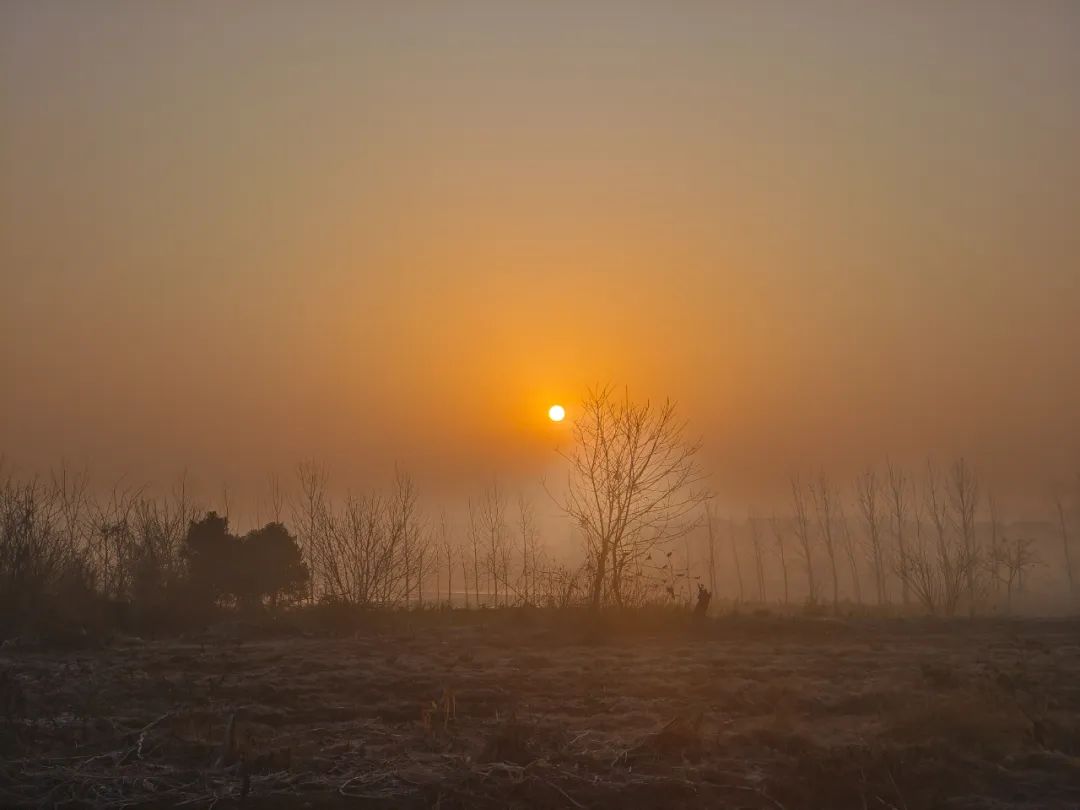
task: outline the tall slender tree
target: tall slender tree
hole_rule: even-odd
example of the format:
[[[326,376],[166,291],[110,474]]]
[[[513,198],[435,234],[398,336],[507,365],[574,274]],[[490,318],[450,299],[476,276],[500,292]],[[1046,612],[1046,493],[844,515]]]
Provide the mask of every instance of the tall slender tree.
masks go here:
[[[785,538],[785,531],[774,511],[771,517],[770,523],[781,567],[784,591],[784,605],[789,604],[789,580]]]
[[[857,477],[855,486],[859,510],[864,524],[870,559],[873,567],[878,604],[883,606],[888,600],[886,572],[887,563],[882,534],[882,525],[883,517],[880,500],[880,486],[876,472],[872,469],[868,469]]]
[[[798,544],[797,549],[802,559],[807,578],[808,592],[808,599],[810,603],[816,603],[818,596],[814,572],[813,555],[813,535],[803,486],[798,475],[794,475],[791,481],[791,486],[793,502],[793,523],[794,531]]]
[[[835,522],[836,495],[826,475],[821,472],[816,483],[810,485],[811,496],[813,500],[818,523],[819,535],[822,539],[830,565],[833,597],[833,606],[834,612],[838,609],[839,597],[837,557],[836,551]]]

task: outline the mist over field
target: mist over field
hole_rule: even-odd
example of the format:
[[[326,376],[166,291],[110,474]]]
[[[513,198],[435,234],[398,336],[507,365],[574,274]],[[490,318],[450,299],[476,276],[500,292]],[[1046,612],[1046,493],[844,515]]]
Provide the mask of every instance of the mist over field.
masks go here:
[[[709,1],[249,3],[11,0],[0,6],[0,807],[27,807],[749,808],[753,809],[1080,808],[1080,279],[1080,6],[1067,0],[865,3],[842,0]]]
[[[1080,296],[1075,215],[1080,199],[1077,15],[1071,4],[993,2],[928,7],[770,4],[755,9],[694,2],[674,15],[646,2],[565,9],[477,2],[454,8],[270,4],[267,9],[6,3],[0,28],[0,317],[6,378],[0,446],[13,463],[40,470],[66,459],[103,475],[167,483],[185,468],[214,490],[224,481],[251,500],[268,471],[287,476],[299,459],[319,458],[353,487],[384,481],[398,462],[435,495],[460,498],[496,474],[516,483],[552,473],[547,404],[578,401],[589,384],[627,384],[639,398],[676,399],[706,443],[702,454],[730,508],[787,497],[787,476],[820,468],[843,480],[889,456],[908,466],[963,456],[1019,506],[1044,509],[1048,486],[1073,479],[1080,445],[1074,417],[1080,407]]]

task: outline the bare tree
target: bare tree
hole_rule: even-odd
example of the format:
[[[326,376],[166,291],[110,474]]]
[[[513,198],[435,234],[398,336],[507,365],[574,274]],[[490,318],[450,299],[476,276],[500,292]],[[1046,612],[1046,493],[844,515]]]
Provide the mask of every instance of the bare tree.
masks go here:
[[[709,572],[710,594],[717,594],[717,575],[716,546],[714,529],[712,517],[710,509],[710,504],[706,503],[706,517],[705,521],[707,529],[708,558]]]
[[[328,508],[326,492],[328,477],[325,468],[313,461],[299,463],[296,473],[299,487],[299,495],[293,506],[293,522],[296,528],[303,555],[308,562],[310,572],[309,601],[314,602],[318,582],[323,573],[319,568],[319,561],[315,559],[315,545],[319,540],[320,533],[325,529],[328,516]]]
[[[199,509],[188,499],[186,475],[181,475],[172,488],[171,493],[160,498],[142,498],[136,503],[134,511],[134,538],[137,548],[135,556],[135,569],[132,576],[132,601],[137,611],[163,604],[171,587],[175,586],[184,575],[182,544],[191,523],[197,519]]]
[[[999,567],[1001,563],[1001,555],[999,549],[1000,541],[1000,524],[997,503],[996,499],[992,493],[988,493],[987,502],[990,521],[990,536],[987,560],[990,581],[995,593],[995,598],[999,591],[1001,582]]]
[[[268,485],[271,516],[274,523],[282,523],[282,514],[285,502],[284,494],[281,486],[280,477],[275,473],[268,475]]]
[[[938,475],[932,464],[928,461],[923,500],[923,506],[934,530],[934,557],[924,554],[919,560],[909,561],[908,569],[901,572],[901,576],[907,576],[913,587],[922,581],[922,594],[920,598],[932,613],[939,612],[953,616],[963,596],[968,577],[968,568],[975,565],[977,559],[968,553],[966,545],[958,530],[958,525],[968,521],[966,517],[957,520],[953,512],[953,499],[939,480]],[[970,495],[966,494],[962,502],[968,503]]]
[[[55,592],[67,573],[83,570],[83,558],[77,546],[69,541],[72,533],[66,525],[62,497],[54,480],[52,487],[36,478],[21,483],[9,478],[0,483],[0,622],[6,624],[25,616],[37,615],[45,599]]]
[[[692,563],[690,543],[688,536],[684,536],[684,566],[682,576],[685,587],[685,591],[684,596],[687,603],[689,603],[691,591],[691,575]]]
[[[399,470],[395,475],[395,489],[390,502],[391,520],[395,548],[404,580],[404,601],[407,606],[413,597],[414,589],[420,589],[423,576],[424,544],[425,537],[419,511],[418,493],[412,478]]]
[[[459,557],[462,570],[463,584],[463,588],[465,599],[465,606],[467,610],[471,607],[468,577],[467,555],[465,546],[461,546],[459,550]]]
[[[685,535],[694,525],[693,514],[707,498],[697,456],[701,444],[685,440],[685,424],[679,420],[675,406],[670,400],[659,406],[632,402],[626,394],[619,398],[610,387],[591,390],[584,400],[580,417],[573,426],[574,446],[564,457],[569,463],[567,490],[559,505],[582,531],[591,575],[588,600],[595,609],[606,602],[622,604],[624,578],[659,544]]]
[[[82,543],[91,506],[89,491],[90,478],[88,470],[72,471],[65,465],[61,465],[60,469],[51,473],[52,484],[51,491],[58,504],[60,529],[65,544],[72,549],[78,549]]]
[[[729,518],[728,522],[730,546],[732,552],[733,562],[737,578],[739,599],[740,603],[745,601],[745,595],[744,580],[742,575],[740,558],[738,553],[737,534],[735,521]]]
[[[829,560],[832,581],[833,603],[834,613],[838,608],[839,597],[838,582],[838,570],[836,560],[836,545],[834,531],[836,496],[825,474],[821,473],[816,484],[810,484],[810,490],[815,508],[819,531]]]
[[[503,596],[505,601],[508,582],[508,562],[506,508],[505,498],[498,488],[497,482],[493,482],[482,494],[479,502],[478,513],[479,529],[484,539],[487,569],[493,589],[494,606],[500,605],[500,582],[503,586]]]
[[[837,500],[837,521],[840,531],[840,542],[850,569],[853,586],[854,596],[857,604],[863,605],[861,581],[859,574],[856,549],[856,543],[841,499]]]
[[[221,513],[228,522],[231,517],[231,499],[228,484],[223,482],[221,488],[221,501],[222,511]]]
[[[944,612],[949,615],[955,612],[956,605],[960,598],[960,585],[962,577],[949,532],[949,506],[944,493],[940,487],[935,470],[928,461],[925,488],[925,506],[935,533],[937,553],[937,572],[941,581],[940,596]]]
[[[951,508],[951,518],[954,529],[959,535],[961,544],[959,557],[966,586],[969,614],[973,617],[979,597],[977,577],[979,572],[979,552],[975,529],[975,519],[979,495],[978,480],[963,458],[954,462],[948,482],[948,496]]]
[[[402,597],[400,569],[396,553],[397,536],[391,523],[389,501],[373,492],[366,496],[356,497],[350,494],[338,510],[329,505],[314,524],[315,529],[309,540],[309,562],[317,563],[320,574],[320,593],[322,598],[359,607],[373,607],[394,602]]]
[[[931,505],[934,501],[928,490],[924,501],[914,500],[912,526],[914,535],[902,560],[898,555],[895,561],[897,575],[928,613],[935,615],[942,611],[945,600],[943,589],[944,579],[941,575],[938,553],[928,544],[924,531],[923,504]],[[931,521],[940,534],[942,524],[939,519],[932,517]]]
[[[785,532],[774,511],[770,522],[777,551],[780,560],[784,587],[784,605],[789,604],[789,582],[788,569],[785,545]]]
[[[792,479],[791,484],[793,503],[793,520],[794,530],[798,544],[797,549],[805,568],[808,586],[808,598],[810,603],[816,603],[818,597],[814,574],[813,561],[813,538],[805,496],[799,476],[795,475]]]
[[[520,534],[521,546],[522,569],[518,590],[522,597],[525,604],[533,604],[536,597],[535,590],[535,581],[538,562],[538,547],[539,537],[536,525],[533,506],[530,500],[520,494],[517,499],[518,513],[518,526]]]
[[[438,546],[445,560],[447,575],[447,584],[445,605],[451,608],[453,604],[453,553],[454,547],[448,526],[445,511],[440,512]]]
[[[763,604],[766,600],[766,588],[763,545],[757,518],[752,509],[748,514],[748,524],[752,548],[754,556],[758,601]]]
[[[418,608],[423,608],[424,604],[424,584],[430,565],[429,544],[421,542],[416,549],[416,603]]]
[[[411,479],[399,471],[395,476],[393,491],[388,497],[375,492],[359,496],[349,494],[338,508],[324,495],[328,479],[321,473],[308,477],[297,510],[307,541],[306,559],[319,573],[318,592],[321,598],[361,607],[408,605],[416,598],[423,600],[423,580],[430,572],[432,557],[419,513],[417,491]]]
[[[928,462],[921,497],[913,499],[914,542],[905,544],[905,554],[896,561],[896,574],[930,614],[954,615],[966,594],[972,612],[981,593],[980,555],[975,538],[975,507],[977,503],[977,489],[970,471],[961,461],[953,466],[948,478],[942,481],[932,463]],[[930,538],[924,530],[924,516],[929,522]],[[895,514],[903,515],[907,507]]]
[[[139,552],[134,530],[134,516],[143,495],[143,489],[128,486],[121,480],[116,482],[106,500],[96,500],[90,504],[91,520],[96,531],[94,537],[90,540],[91,560],[98,574],[101,592],[105,596],[118,601],[125,600],[130,596]],[[45,504],[50,504],[56,496],[46,495]]]
[[[1071,545],[1063,500],[1060,494],[1054,493],[1054,500],[1058,518],[1063,554],[1063,560],[1070,596],[1075,599],[1077,592],[1074,577],[1071,550]]]
[[[907,540],[905,532],[909,505],[910,484],[905,473],[890,460],[888,464],[889,490],[893,534],[896,540],[896,546],[899,570],[907,570]],[[910,585],[906,578],[900,576],[901,586],[901,598],[903,603],[906,607],[910,601]]]
[[[185,572],[180,545],[195,511],[188,498],[183,477],[165,497],[150,498],[143,487],[128,486],[120,479],[102,499],[92,497],[88,473],[61,466],[45,479],[34,477],[21,483],[8,477],[0,481],[0,625],[40,616],[42,609],[56,610],[79,623],[88,617],[80,612],[92,604],[82,600],[99,596],[130,605],[135,616],[162,603]]]
[[[478,608],[482,606],[480,599],[480,562],[481,556],[480,551],[482,540],[482,531],[478,519],[476,509],[471,499],[468,503],[468,530],[473,566],[473,579],[475,602]]]
[[[866,536],[871,562],[873,566],[878,605],[883,605],[888,601],[886,576],[886,558],[881,531],[883,517],[880,506],[880,487],[875,470],[869,469],[857,477],[855,485],[858,505],[866,531]]]
[[[1034,549],[1034,540],[1027,538],[1023,539],[1017,538],[1012,545],[1006,540],[999,546],[995,550],[999,558],[996,570],[1002,571],[1002,578],[1006,586],[1007,612],[1012,613],[1012,597],[1015,584],[1019,583],[1022,587],[1024,573],[1031,568],[1041,563]]]

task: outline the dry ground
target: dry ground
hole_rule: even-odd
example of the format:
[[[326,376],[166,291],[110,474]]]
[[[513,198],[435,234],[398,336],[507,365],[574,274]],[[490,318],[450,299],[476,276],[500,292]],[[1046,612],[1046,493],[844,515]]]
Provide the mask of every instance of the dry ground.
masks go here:
[[[579,613],[457,613],[395,616],[336,637],[232,624],[204,634],[159,642],[125,638],[95,649],[51,650],[10,642],[0,652],[0,806],[205,806],[564,807],[924,808],[935,807],[1080,808],[1080,623],[1060,621],[930,621],[731,617],[695,624],[683,615],[591,620]]]

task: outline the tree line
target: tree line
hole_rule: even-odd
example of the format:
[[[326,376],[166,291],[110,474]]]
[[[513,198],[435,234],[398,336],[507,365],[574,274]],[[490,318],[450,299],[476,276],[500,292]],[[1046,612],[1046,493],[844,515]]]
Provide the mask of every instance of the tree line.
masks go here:
[[[763,517],[751,510],[742,526],[720,518],[712,507],[706,509],[704,547],[698,555],[697,576],[703,572],[714,590],[728,560],[734,583],[729,595],[736,601],[751,603],[781,602],[788,605],[797,599],[836,612],[843,605],[888,607],[940,616],[1012,611],[1014,598],[1038,568],[1058,568],[1063,574],[1063,602],[1076,607],[1080,598],[1075,579],[1071,527],[1075,519],[1060,494],[1052,499],[1054,515],[1045,524],[1056,533],[1056,542],[1031,534],[1030,527],[1009,527],[1002,519],[996,497],[983,491],[974,469],[960,458],[942,470],[929,461],[918,476],[888,462],[882,471],[869,469],[856,476],[845,490],[822,472],[808,480],[798,475],[791,478],[788,508]],[[774,590],[767,594],[765,570],[771,570]],[[684,571],[692,554],[688,548],[683,555]]]
[[[270,482],[272,521],[241,535],[232,531],[228,514],[207,509],[191,497],[183,478],[166,495],[153,497],[143,489],[117,486],[103,495],[93,492],[88,474],[63,468],[49,475],[21,479],[12,475],[0,476],[0,636],[26,627],[70,623],[86,626],[126,624],[146,629],[167,629],[208,620],[228,609],[247,611],[318,605],[379,609],[423,606],[488,607],[526,604],[564,606],[580,600],[581,577],[576,568],[557,561],[543,546],[530,500],[520,496],[511,502],[496,482],[468,502],[465,530],[453,530],[443,514],[433,519],[423,513],[414,480],[402,473],[396,474],[388,491],[331,499],[327,471],[313,462],[298,464],[292,497],[275,477]]]
[[[167,496],[153,499],[140,489],[116,487],[102,497],[92,497],[88,475],[63,469],[47,477],[21,480],[9,475],[0,480],[0,631],[9,632],[22,626],[71,623],[94,626],[131,623],[147,627],[166,627],[207,616],[215,608],[291,605],[299,601],[307,590],[310,573],[294,534],[278,521],[238,536],[230,531],[228,518],[200,508],[190,499],[183,481]]]
[[[548,492],[575,529],[581,545],[577,559],[556,556],[542,538],[533,503],[492,483],[467,501],[461,526],[423,509],[414,479],[398,471],[387,489],[333,499],[327,470],[312,461],[298,465],[292,485],[269,479],[271,522],[240,536],[230,530],[227,499],[222,515],[196,504],[182,479],[164,496],[152,497],[143,489],[118,486],[103,495],[92,495],[88,475],[63,469],[47,477],[0,476],[0,613],[9,624],[73,610],[80,616],[166,625],[224,609],[257,610],[302,605],[333,605],[359,609],[429,606],[632,606],[652,602],[689,603],[697,585],[732,602],[795,605],[840,611],[842,604],[890,607],[942,616],[1008,609],[1034,567],[1053,564],[1063,570],[1073,607],[1078,603],[1071,538],[1072,511],[1061,496],[1053,500],[1060,543],[1052,561],[1028,534],[1007,534],[994,498],[983,491],[975,471],[962,458],[942,470],[929,463],[918,476],[892,464],[862,472],[844,489],[825,475],[791,477],[788,507],[764,516],[751,510],[742,524],[722,518],[697,459],[700,443],[689,436],[674,403],[637,402],[609,386],[589,391],[573,424],[571,448],[563,453],[567,478]],[[721,579],[733,584],[722,595]]]

